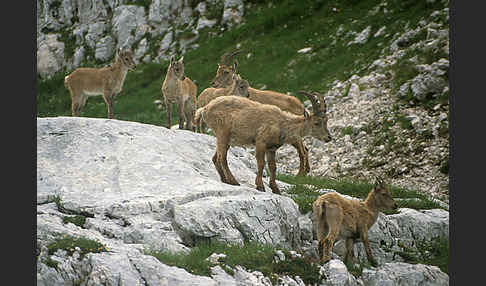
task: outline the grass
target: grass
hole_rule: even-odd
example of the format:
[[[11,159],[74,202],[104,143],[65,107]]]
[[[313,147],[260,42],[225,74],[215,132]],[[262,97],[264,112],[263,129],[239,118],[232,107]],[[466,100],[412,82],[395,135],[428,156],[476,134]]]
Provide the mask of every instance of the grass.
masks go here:
[[[77,215],[73,216],[64,216],[63,219],[63,224],[72,223],[80,227],[84,228],[84,225],[86,221],[86,217],[81,215]]]
[[[47,246],[48,250],[48,254],[50,255],[54,254],[57,250],[61,249],[67,251],[70,256],[75,252],[75,247],[80,247],[80,259],[82,259],[86,253],[97,253],[104,252],[108,251],[106,247],[102,244],[96,241],[88,239],[83,237],[77,238],[70,236],[65,236],[65,237],[58,239],[52,243]]]
[[[147,254],[152,255],[167,265],[180,267],[185,269],[192,274],[208,276],[211,274],[210,267],[215,266],[205,259],[213,253],[226,254],[226,258],[219,258],[223,269],[231,275],[235,275],[233,269],[238,265],[245,267],[248,270],[261,272],[275,284],[278,278],[275,274],[284,275],[298,275],[307,285],[319,282],[321,278],[319,272],[319,265],[310,258],[302,257],[292,258],[287,250],[281,249],[287,258],[283,261],[275,262],[274,259],[276,249],[272,246],[255,242],[248,242],[243,245],[224,244],[219,242],[199,242],[187,255],[183,254],[174,254],[167,252],[160,252],[148,251]]]
[[[430,241],[423,241],[418,243],[417,246],[418,251],[414,251],[405,247],[405,251],[395,252],[399,255],[408,263],[415,264],[419,264],[434,265],[440,268],[444,272],[448,274],[449,258],[450,247],[449,240],[447,239],[436,237],[438,238],[433,239]]]
[[[187,76],[194,80],[198,86],[198,93],[208,86],[214,76],[222,53],[234,50],[238,43],[245,52],[238,57],[240,74],[250,82],[251,86],[258,87],[265,85],[270,89],[283,92],[307,89],[325,92],[334,80],[345,80],[354,74],[363,75],[366,71],[366,67],[378,57],[382,48],[391,44],[392,36],[372,37],[364,44],[347,45],[355,36],[345,36],[350,31],[359,32],[368,26],[372,27],[371,34],[386,25],[386,34],[392,35],[403,30],[404,22],[415,23],[420,19],[427,18],[434,9],[440,7],[440,3],[428,4],[424,1],[389,1],[386,14],[379,12],[375,16],[363,17],[363,11],[368,11],[380,4],[381,0],[313,1],[309,0],[297,1],[283,0],[278,4],[268,5],[268,1],[251,1],[252,9],[245,9],[244,23],[227,31],[221,31],[217,26],[200,31],[200,36],[197,42],[199,49],[189,51],[184,55]],[[135,72],[128,72],[121,96],[115,98],[115,118],[157,125],[162,125],[167,121],[165,111],[158,111],[152,102],[156,99],[162,99],[160,90],[168,62],[140,64]],[[49,80],[37,82],[37,117],[70,116],[71,99],[63,84],[64,76],[69,72],[60,72]],[[90,97],[80,116],[106,118],[106,108],[102,96]],[[163,35],[158,35],[148,40],[153,56]],[[312,54],[298,54],[297,50],[312,46]],[[335,36],[339,26],[345,31],[342,36]],[[72,38],[63,34],[63,40],[72,44]],[[132,1],[139,5],[145,6],[148,1]],[[75,48],[68,44],[68,51],[71,55]],[[88,65],[105,65],[95,61]],[[295,60],[295,65],[287,66],[291,60]],[[174,111],[174,121],[177,115]]]
[[[301,213],[307,213],[312,210],[312,204],[318,196],[323,194],[318,189],[333,189],[340,193],[361,199],[365,199],[372,188],[373,184],[346,178],[340,180],[324,177],[318,177],[306,176],[308,177],[278,174],[277,179],[287,183],[296,185],[290,188],[286,191],[298,205]],[[391,186],[391,190],[393,197],[403,199],[396,201],[399,208],[426,209],[442,208],[437,202],[431,200],[424,195],[417,191],[400,188],[395,186]],[[397,212],[388,211],[384,214],[391,214]]]

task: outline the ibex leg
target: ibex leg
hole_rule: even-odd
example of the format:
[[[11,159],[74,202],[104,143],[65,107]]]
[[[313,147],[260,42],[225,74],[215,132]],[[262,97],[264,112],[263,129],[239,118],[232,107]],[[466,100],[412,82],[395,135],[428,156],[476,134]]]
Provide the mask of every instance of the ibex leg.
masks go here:
[[[299,166],[299,170],[297,174],[297,176],[305,176],[308,172],[310,170],[309,166],[308,157],[308,153],[306,152],[306,148],[303,144],[303,140],[301,140],[291,145],[297,150],[299,157],[300,164]]]
[[[276,194],[280,194],[280,192],[276,183],[276,173],[275,150],[267,150],[266,153],[267,164],[269,169],[270,175],[270,186],[272,190],[272,192]]]
[[[165,104],[167,115],[167,121],[166,126],[169,130],[171,126],[172,109],[171,111],[172,104],[168,101],[166,99]]]
[[[257,142],[255,145],[255,155],[257,162],[257,169],[258,167],[257,175],[255,181],[255,183],[257,190],[262,191],[264,192],[265,190],[262,178],[263,176],[263,171],[265,163],[265,159],[266,145],[264,142]]]
[[[223,136],[220,136],[220,134],[216,134],[217,140],[217,159],[223,170],[223,172],[228,184],[235,185],[240,185],[236,180],[230,170],[228,166],[227,159],[227,152],[229,148],[229,132]]]

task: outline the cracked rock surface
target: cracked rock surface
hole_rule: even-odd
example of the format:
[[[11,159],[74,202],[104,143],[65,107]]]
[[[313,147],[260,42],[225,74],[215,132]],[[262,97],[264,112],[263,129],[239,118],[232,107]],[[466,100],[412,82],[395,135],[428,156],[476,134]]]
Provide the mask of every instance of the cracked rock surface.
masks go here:
[[[168,266],[145,252],[151,250],[187,253],[197,241],[210,239],[225,242],[242,243],[246,240],[257,241],[309,253],[314,256],[316,242],[313,237],[312,221],[308,214],[301,214],[293,200],[286,196],[272,194],[264,177],[266,192],[257,191],[254,185],[256,165],[253,155],[243,148],[231,148],[228,153],[229,167],[242,186],[233,186],[221,183],[211,160],[215,149],[215,138],[207,135],[132,122],[109,119],[58,117],[54,118],[37,118],[37,285],[271,285],[270,279],[261,273],[236,266],[232,276],[217,266],[211,268],[211,277],[194,275],[181,268]],[[418,281],[428,281],[433,277],[444,280],[447,275],[436,268],[425,266],[411,266],[397,258],[394,252],[417,248],[417,241],[426,241],[438,237],[448,238],[449,212],[442,210],[417,211],[402,208],[398,214],[385,216],[381,214],[369,233],[372,250],[381,266],[366,272],[366,283],[360,278],[355,278],[337,258],[320,267],[325,276],[319,285],[371,285],[389,270],[395,281],[417,277]],[[107,252],[93,252],[83,253],[77,246],[69,253],[61,248],[53,253],[47,249],[50,244],[63,237],[83,238],[99,242],[107,248]],[[299,277],[281,276],[277,285],[304,285]],[[364,261],[366,256],[361,243],[356,243],[355,250],[357,260]],[[63,220],[76,217],[85,217],[81,226]],[[339,258],[340,246],[338,241],[332,257]],[[289,186],[278,181],[282,190]]]

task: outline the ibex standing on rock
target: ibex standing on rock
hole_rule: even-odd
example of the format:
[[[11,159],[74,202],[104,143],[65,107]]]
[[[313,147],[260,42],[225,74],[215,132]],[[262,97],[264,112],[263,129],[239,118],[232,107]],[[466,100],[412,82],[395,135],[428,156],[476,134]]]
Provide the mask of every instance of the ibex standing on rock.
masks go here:
[[[239,185],[229,169],[227,162],[227,152],[230,146],[241,146],[254,145],[256,150],[256,156],[258,171],[255,182],[257,190],[264,191],[264,187],[262,179],[266,155],[270,174],[270,186],[273,192],[279,194],[280,192],[276,183],[276,169],[275,154],[277,149],[285,143],[292,143],[302,139],[305,135],[311,135],[326,142],[330,141],[331,137],[327,128],[327,118],[325,109],[320,109],[314,114],[309,114],[304,108],[303,115],[296,115],[282,110],[275,106],[256,102],[243,97],[233,96],[223,96],[215,99],[205,106],[196,110],[195,121],[204,120],[216,135],[216,141],[217,149],[212,159],[222,182],[234,185]],[[319,106],[316,99],[312,95],[307,94],[315,107]]]
[[[161,88],[167,113],[167,128],[171,128],[171,118],[172,104],[175,103],[178,109],[179,129],[184,129],[184,120],[186,123],[185,129],[195,131],[195,126],[193,127],[192,125],[194,114],[196,107],[196,102],[197,86],[189,78],[185,76],[184,67],[183,56],[177,61],[175,61],[174,57],[171,57],[167,73]]]
[[[101,68],[78,68],[69,75],[65,77],[64,84],[69,91],[72,99],[72,116],[79,116],[82,108],[86,103],[88,96],[103,95],[103,97],[108,109],[108,118],[112,119],[114,117],[113,106],[113,100],[116,94],[120,93],[128,70],[135,70],[136,66],[133,60],[131,50],[122,51],[119,49],[116,54],[114,64]]]
[[[313,204],[313,213],[315,221],[318,226],[317,234],[318,240],[318,251],[322,264],[330,260],[330,252],[336,240],[340,238],[345,239],[346,247],[345,263],[354,258],[353,248],[355,240],[359,238],[364,244],[368,260],[373,266],[377,266],[377,263],[371,252],[368,236],[368,231],[377,219],[379,211],[396,209],[397,205],[394,201],[390,189],[379,178],[364,202],[356,199],[348,199],[343,197],[336,192],[332,192],[322,195],[315,200]]]
[[[249,99],[262,103],[275,105],[284,111],[287,111],[297,115],[303,114],[304,110],[304,106],[298,98],[274,91],[266,90],[260,90],[249,87],[248,91],[250,95]],[[215,78],[211,81],[212,87],[218,87],[222,88],[232,84],[232,77],[235,72],[235,68],[231,64],[234,55],[240,51],[236,51],[231,54],[225,53],[221,58],[221,62],[218,66],[218,69]],[[299,141],[289,143],[297,150],[299,156],[300,162],[299,170],[297,174],[298,176],[307,174],[310,170],[310,166],[308,156],[308,151],[301,138]]]

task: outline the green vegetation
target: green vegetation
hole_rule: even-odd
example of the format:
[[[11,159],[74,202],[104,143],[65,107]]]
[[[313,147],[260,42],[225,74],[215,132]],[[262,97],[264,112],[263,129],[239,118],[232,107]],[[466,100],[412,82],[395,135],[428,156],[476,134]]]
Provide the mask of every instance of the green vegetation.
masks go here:
[[[341,130],[341,134],[342,136],[347,135],[352,135],[353,131],[353,126],[346,126],[348,127],[343,127]]]
[[[375,16],[363,17],[363,11],[369,11],[381,4],[380,0],[357,1],[353,0],[339,1],[316,1],[312,0],[294,1],[287,0],[271,5],[269,1],[254,0],[251,9],[246,9],[245,22],[229,31],[222,31],[218,28],[207,28],[200,32],[198,49],[189,51],[184,55],[187,76],[194,80],[198,86],[198,93],[209,86],[210,80],[214,77],[221,54],[234,50],[237,43],[246,52],[238,56],[240,74],[249,80],[251,85],[258,88],[265,84],[269,89],[285,92],[307,89],[325,92],[334,80],[345,80],[353,74],[361,75],[366,72],[366,67],[376,59],[383,48],[389,45],[395,32],[403,32],[404,23],[410,22],[412,29],[419,19],[428,18],[432,11],[442,5],[438,2],[429,5],[426,1],[389,1],[386,15],[381,9]],[[134,121],[157,125],[165,125],[166,117],[165,107],[161,112],[154,107],[153,100],[162,99],[160,89],[165,75],[168,63],[139,64],[136,71],[128,73],[121,95],[114,99],[115,119]],[[37,82],[37,117],[58,116],[70,116],[71,98],[63,83],[64,77],[68,72],[61,72],[49,80]],[[101,96],[89,98],[80,116],[106,118],[106,106]],[[386,25],[386,35],[379,37],[372,37],[364,44],[347,45],[354,37],[350,32],[359,33],[367,27],[371,25],[371,34]],[[155,56],[163,35],[148,38],[150,52]],[[63,33],[63,38],[69,55],[74,52],[73,39]],[[85,54],[92,55],[92,62],[84,65],[95,66],[107,64],[94,61],[94,51],[87,49]],[[307,47],[312,47],[311,54],[297,54],[298,50]],[[147,1],[132,1],[138,5],[146,6]],[[191,1],[190,6],[196,6],[198,1]],[[295,64],[289,67],[290,60],[295,60]],[[340,27],[343,32],[338,34]],[[216,12],[220,13],[218,6]]]
[[[72,223],[80,227],[84,228],[84,225],[86,221],[86,217],[81,215],[76,215],[74,216],[64,216],[63,218],[63,222],[64,224],[68,223]]]
[[[301,212],[306,213],[312,210],[312,204],[316,198],[322,194],[317,190],[324,189],[333,189],[340,193],[362,199],[366,198],[373,185],[372,183],[364,182],[346,178],[342,179],[335,179],[323,177],[316,177],[308,176],[306,177],[278,174],[277,179],[287,183],[296,185],[290,188],[286,191],[297,204]],[[404,189],[399,187],[391,186],[391,192],[396,201],[399,208],[425,209],[442,208],[439,204],[431,200],[424,195],[417,191]],[[390,211],[385,214],[391,214],[396,212]]]
[[[97,253],[104,252],[108,251],[106,247],[102,244],[96,241],[81,237],[77,238],[70,236],[66,236],[59,239],[52,243],[47,246],[48,250],[48,254],[50,255],[54,254],[57,250],[61,249],[67,251],[70,256],[75,252],[75,247],[80,247],[80,260],[84,257],[85,254],[90,253]]]
[[[286,258],[285,261],[274,262],[275,252],[278,248],[268,245],[255,242],[248,242],[243,245],[224,244],[219,242],[201,242],[191,249],[190,253],[186,255],[182,254],[174,254],[166,252],[161,252],[147,251],[147,254],[152,255],[165,264],[172,266],[177,266],[185,269],[189,272],[198,275],[210,276],[210,267],[215,266],[205,259],[213,253],[226,254],[226,258],[219,258],[222,268],[231,275],[235,275],[233,270],[237,264],[244,267],[248,270],[261,272],[275,283],[277,278],[275,274],[295,276],[298,275],[307,285],[320,282],[319,264],[311,258],[306,257],[292,258],[287,250],[281,249],[284,253]]]
[[[449,258],[449,254],[450,248],[448,239],[443,239],[438,237],[430,241],[423,241],[418,243],[417,246],[418,251],[411,250],[410,248],[405,247],[401,246],[406,250],[400,252],[396,252],[396,254],[400,255],[407,263],[418,264],[434,265],[440,268],[444,272],[448,274]]]

